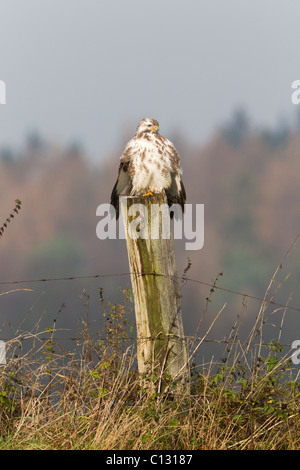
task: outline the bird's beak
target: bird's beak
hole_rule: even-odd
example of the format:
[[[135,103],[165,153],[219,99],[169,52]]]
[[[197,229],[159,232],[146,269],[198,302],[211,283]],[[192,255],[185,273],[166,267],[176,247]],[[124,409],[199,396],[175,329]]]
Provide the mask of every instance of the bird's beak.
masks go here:
[[[154,131],[156,131],[158,128],[157,124],[156,126],[153,126],[152,129]]]

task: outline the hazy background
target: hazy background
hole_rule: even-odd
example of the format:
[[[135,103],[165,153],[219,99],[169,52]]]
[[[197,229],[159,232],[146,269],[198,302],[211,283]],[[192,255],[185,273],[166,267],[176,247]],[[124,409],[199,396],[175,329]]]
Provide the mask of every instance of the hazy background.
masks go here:
[[[132,137],[138,122],[144,115],[159,119],[162,133],[174,141],[181,155],[189,202],[205,204],[205,246],[200,252],[184,252],[184,243],[176,243],[178,269],[181,276],[190,256],[192,266],[188,276],[209,283],[222,271],[219,286],[263,297],[275,269],[299,231],[300,213],[299,185],[300,121],[298,108],[291,103],[291,81],[300,79],[298,60],[300,4],[273,0],[182,1],[172,0],[133,1],[51,0],[0,0],[0,79],[7,83],[7,105],[0,105],[1,130],[0,135],[0,226],[4,222],[18,197],[22,202],[22,209],[6,230],[0,241],[0,281],[123,272],[128,270],[125,242],[119,241],[99,241],[96,237],[96,207],[103,202],[108,202],[117,172],[119,158],[126,140]],[[98,289],[102,287],[107,304],[123,301],[122,290],[131,286],[128,278],[107,278],[102,280],[57,282],[3,286],[3,292],[17,287],[32,288],[32,292],[15,292],[0,297],[0,314],[3,337],[13,336],[22,318],[27,329],[34,328],[42,315],[41,326],[50,326],[63,305],[58,327],[75,328],[81,315],[85,315],[83,288],[90,294],[90,320],[104,319]],[[243,311],[242,297],[216,292],[208,308],[207,325],[225,302],[226,307],[211,336],[222,338],[228,333],[238,314]],[[188,281],[181,292],[186,334],[193,333],[206,304],[209,288]],[[277,280],[284,283],[276,293],[276,301],[299,307],[299,246],[285,262]],[[299,336],[299,312],[290,310],[286,315],[284,341],[289,344]],[[247,333],[259,309],[259,302],[249,300],[244,315]],[[277,337],[278,333],[272,325],[280,323],[283,311],[271,306],[268,336]]]
[[[150,3],[142,0],[113,1],[95,0],[26,0],[1,1],[0,60],[1,79],[7,83],[7,105],[1,108],[1,129],[0,144],[20,145],[29,130],[37,130],[48,137],[67,144],[75,140],[82,141],[89,156],[98,161],[106,157],[108,151],[113,151],[126,131],[131,131],[142,116],[156,116],[165,134],[179,129],[190,143],[203,142],[213,134],[215,129],[228,115],[236,105],[244,105],[257,125],[276,124],[279,119],[292,113],[290,82],[299,77],[298,57],[300,4],[275,0],[252,0],[202,1],[154,0]]]

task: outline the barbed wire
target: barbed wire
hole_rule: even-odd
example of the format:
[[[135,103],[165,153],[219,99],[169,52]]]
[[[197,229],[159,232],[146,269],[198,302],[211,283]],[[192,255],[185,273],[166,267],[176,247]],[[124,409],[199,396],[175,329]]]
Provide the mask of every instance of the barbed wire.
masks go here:
[[[78,280],[95,279],[114,277],[141,276],[158,276],[173,279],[175,277],[159,273],[152,272],[139,274],[128,272],[121,273],[107,273],[88,275],[61,277],[6,281],[0,281],[0,285],[13,285],[39,283],[50,282],[57,282]],[[288,309],[300,312],[300,308],[289,305],[285,305],[275,301],[241,292],[229,289],[216,285],[216,280],[212,283],[202,281],[188,277],[184,275],[176,277],[177,281],[187,281],[199,284],[209,288],[211,293],[216,289],[233,295],[237,295],[243,297],[243,299],[247,298],[262,302],[264,304],[269,304],[284,309]],[[209,343],[232,345],[238,344],[241,346],[249,346],[249,341],[243,341],[235,339],[216,339],[192,335],[184,335],[184,340],[187,341],[191,340]],[[10,338],[0,338],[4,341],[14,342],[16,340],[22,341],[31,340],[38,340],[44,342],[49,341],[49,337],[32,334]],[[81,342],[87,340],[79,336],[55,336],[55,342],[62,341],[74,341]],[[144,338],[130,337],[126,337],[117,339],[124,341],[151,340],[151,337]],[[4,294],[20,290],[33,291],[30,289],[16,289],[2,293]],[[260,343],[261,346],[269,346],[269,343]],[[284,347],[290,347],[290,344],[280,344]],[[54,333],[50,330],[50,334]],[[251,345],[256,347],[256,344]]]
[[[35,341],[47,342],[51,341],[51,345],[54,347],[56,342],[57,343],[60,341],[75,341],[79,343],[89,343],[96,334],[91,334],[90,338],[85,338],[81,336],[53,336],[54,331],[49,331],[49,337],[44,336],[40,336],[33,333],[22,336],[22,335],[15,337],[2,337],[1,335],[1,340],[7,342],[26,341],[30,340]],[[239,344],[241,346],[248,346],[250,343],[249,341],[242,341],[239,339],[230,339],[222,338],[224,339],[209,338],[198,336],[188,335],[184,335],[182,338],[185,340],[199,341],[209,343],[233,345]],[[157,338],[149,337],[143,337],[129,336],[131,337],[118,338],[117,341],[149,341]],[[260,345],[265,347],[270,346],[270,342],[264,343],[251,343],[253,347]],[[284,344],[280,343],[280,346],[285,347],[291,347],[291,344]],[[43,334],[46,332],[40,332]]]
[[[55,282],[91,279],[114,277],[131,276],[136,276],[136,273],[126,272],[121,273],[112,273],[110,274],[106,273],[91,275],[74,276],[64,277],[59,277],[35,279],[22,280],[4,281],[0,281],[0,285],[10,285],[27,284],[47,282]],[[264,298],[226,288],[216,285],[216,283],[210,283],[187,277],[185,275],[176,277],[178,280],[191,282],[199,284],[210,288],[214,290],[216,289],[225,292],[235,295],[254,300],[262,302],[265,304],[269,304],[280,308],[287,309],[300,312],[300,308],[293,306],[285,304],[280,303],[273,300],[268,300]],[[166,277],[164,278],[175,279],[173,277],[160,273],[150,272],[137,274],[143,276],[148,276],[150,275],[155,276]]]

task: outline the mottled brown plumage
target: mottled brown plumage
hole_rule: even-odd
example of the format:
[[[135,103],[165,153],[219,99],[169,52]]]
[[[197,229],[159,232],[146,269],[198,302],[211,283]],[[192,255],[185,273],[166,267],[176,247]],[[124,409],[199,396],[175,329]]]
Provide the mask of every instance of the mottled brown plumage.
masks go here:
[[[183,212],[186,199],[186,194],[182,178],[182,171],[180,162],[180,158],[173,144],[158,132],[159,124],[155,119],[145,118],[139,122],[136,132],[135,137],[129,141],[121,157],[117,180],[114,186],[111,196],[111,204],[115,207],[117,216],[119,215],[119,196],[135,196],[165,192],[169,206],[173,204],[180,204]]]

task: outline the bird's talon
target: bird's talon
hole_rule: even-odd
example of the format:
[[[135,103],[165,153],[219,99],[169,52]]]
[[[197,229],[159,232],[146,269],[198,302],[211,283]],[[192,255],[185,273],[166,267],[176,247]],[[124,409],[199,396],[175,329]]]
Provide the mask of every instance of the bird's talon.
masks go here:
[[[148,191],[148,192],[142,195],[142,197],[151,196],[154,194],[150,191]]]

